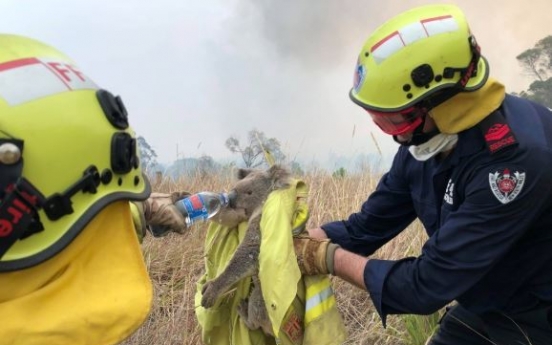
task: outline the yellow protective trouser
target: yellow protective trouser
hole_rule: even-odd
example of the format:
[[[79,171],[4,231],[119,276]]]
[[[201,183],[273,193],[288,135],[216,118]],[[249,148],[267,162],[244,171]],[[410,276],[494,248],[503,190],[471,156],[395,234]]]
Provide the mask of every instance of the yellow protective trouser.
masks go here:
[[[343,343],[346,338],[346,331],[336,305],[329,276],[302,277],[297,264],[292,242],[292,232],[305,226],[308,216],[306,200],[308,191],[306,185],[301,181],[295,181],[289,189],[272,191],[264,205],[261,222],[261,234],[262,238],[259,259],[259,277],[263,291],[263,296],[276,339],[266,335],[260,330],[250,331],[241,320],[237,312],[237,306],[243,298],[247,298],[252,284],[250,277],[237,283],[234,290],[222,296],[212,308],[206,309],[201,307],[201,289],[204,283],[218,276],[225,268],[245,234],[248,223],[242,223],[236,228],[229,228],[213,223],[209,226],[205,244],[205,260],[206,274],[198,281],[195,301],[197,318],[202,330],[202,339],[205,344],[222,345],[254,345],[269,344],[298,345],[302,344],[331,345]]]

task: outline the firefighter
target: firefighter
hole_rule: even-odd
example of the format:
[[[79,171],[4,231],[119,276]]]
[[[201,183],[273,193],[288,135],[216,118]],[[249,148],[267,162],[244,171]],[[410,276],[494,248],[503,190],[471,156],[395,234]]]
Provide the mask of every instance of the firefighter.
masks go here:
[[[182,193],[150,195],[150,185],[141,170],[136,150],[135,136],[128,122],[127,112],[120,97],[98,87],[70,58],[53,48],[30,38],[2,34],[0,39],[0,287],[1,343],[13,345],[70,344],[92,344],[103,345],[119,343],[140,326],[149,313],[152,299],[152,288],[142,255],[139,241],[148,225],[160,232],[186,230],[184,219],[175,208],[174,202],[188,194]]]
[[[400,144],[391,167],[359,210],[344,220],[334,221],[309,230],[310,238],[296,239],[294,245],[304,274],[331,273],[367,291],[384,325],[389,314],[429,314],[450,306],[436,332],[428,343],[432,345],[524,344],[543,345],[552,343],[552,112],[543,106],[506,93],[504,85],[490,76],[489,66],[461,10],[453,5],[438,4],[418,7],[400,14],[381,25],[368,38],[359,55],[350,96],[353,102],[365,110],[382,130]],[[429,236],[418,256],[392,260],[373,259],[368,257],[418,218]]]

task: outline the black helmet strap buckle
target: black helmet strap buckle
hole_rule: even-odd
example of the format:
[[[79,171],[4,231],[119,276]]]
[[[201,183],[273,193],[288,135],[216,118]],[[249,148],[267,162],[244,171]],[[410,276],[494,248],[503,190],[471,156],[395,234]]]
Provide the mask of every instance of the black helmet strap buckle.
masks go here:
[[[101,182],[100,175],[97,168],[92,165],[85,170],[81,178],[62,193],[55,193],[47,198],[44,202],[43,208],[47,216],[50,220],[56,220],[66,215],[73,213],[71,198],[73,196],[78,192],[95,194],[100,183]]]

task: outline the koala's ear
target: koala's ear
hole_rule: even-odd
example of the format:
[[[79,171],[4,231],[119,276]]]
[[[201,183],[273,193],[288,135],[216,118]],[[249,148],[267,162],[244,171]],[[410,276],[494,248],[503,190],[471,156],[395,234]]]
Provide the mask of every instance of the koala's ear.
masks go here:
[[[289,187],[291,180],[291,175],[289,171],[279,165],[273,165],[267,171],[270,177],[273,181],[273,185],[275,189],[281,189]]]
[[[240,168],[239,170],[238,168],[236,175],[238,180],[240,180],[244,178],[250,174],[250,173],[254,171],[254,169],[252,169]]]

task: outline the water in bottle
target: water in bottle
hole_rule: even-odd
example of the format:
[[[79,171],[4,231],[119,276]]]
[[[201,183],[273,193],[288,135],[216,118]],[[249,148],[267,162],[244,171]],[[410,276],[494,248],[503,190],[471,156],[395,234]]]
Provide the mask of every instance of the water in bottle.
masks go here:
[[[194,194],[184,199],[177,201],[175,205],[185,218],[187,226],[189,227],[193,224],[199,221],[205,221],[214,216],[220,211],[220,209],[227,206],[229,202],[228,193],[218,193],[205,191]]]

